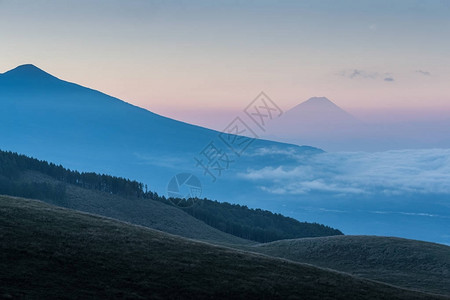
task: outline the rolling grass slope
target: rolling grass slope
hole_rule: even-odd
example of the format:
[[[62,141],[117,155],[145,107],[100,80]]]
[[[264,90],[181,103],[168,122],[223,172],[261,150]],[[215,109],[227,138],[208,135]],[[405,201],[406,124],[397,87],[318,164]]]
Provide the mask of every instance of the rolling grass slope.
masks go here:
[[[212,245],[207,243],[193,241],[158,231],[114,220],[57,207],[38,201],[0,196],[0,245],[1,249],[0,272],[0,296],[5,297],[58,299],[93,298],[164,299],[186,298],[205,299],[209,298],[260,299],[264,298],[293,299],[444,299],[443,297],[415,292],[308,265]]]
[[[445,245],[406,239],[391,237],[363,236],[334,236],[332,237],[324,237],[287,240],[255,245],[251,250],[273,256],[280,257],[299,262],[308,263],[349,273],[362,277],[380,281],[412,289],[450,295],[450,247]]]
[[[247,245],[256,243],[226,233],[216,229],[195,218],[175,207],[160,202],[147,199],[128,197],[124,197],[94,190],[81,188],[70,184],[66,184],[66,199],[60,203],[51,203],[56,205],[81,211],[100,215],[135,224],[155,229],[188,238],[212,242],[216,244],[224,244]],[[58,181],[39,172],[27,171],[21,177],[21,182],[38,183],[46,182],[52,184],[58,184]]]

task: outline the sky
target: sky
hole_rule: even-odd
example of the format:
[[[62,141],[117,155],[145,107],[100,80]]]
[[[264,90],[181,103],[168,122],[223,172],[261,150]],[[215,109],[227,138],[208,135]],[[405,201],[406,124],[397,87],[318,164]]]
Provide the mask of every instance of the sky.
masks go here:
[[[285,111],[312,96],[325,96],[352,113],[368,118],[372,115],[382,115],[389,111],[405,116],[438,115],[450,115],[450,1],[186,1],[96,1],[42,0],[26,1],[0,0],[0,74],[21,64],[31,63],[60,78],[98,90],[161,114],[190,122],[216,125],[229,119],[238,111],[242,110],[263,90]]]

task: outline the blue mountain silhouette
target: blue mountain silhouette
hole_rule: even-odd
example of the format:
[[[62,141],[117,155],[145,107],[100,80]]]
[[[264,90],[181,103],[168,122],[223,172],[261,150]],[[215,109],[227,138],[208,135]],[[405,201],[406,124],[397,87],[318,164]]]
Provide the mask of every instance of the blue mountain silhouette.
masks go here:
[[[71,168],[79,170],[102,172],[126,177],[142,181],[163,194],[170,178],[180,172],[196,173],[199,178],[209,182],[210,178],[194,158],[212,142],[217,141],[219,132],[167,118],[128,103],[100,92],[58,79],[33,65],[26,64],[0,75],[0,149],[15,151],[62,164]],[[268,160],[261,156],[254,158],[248,153],[270,148],[291,149],[300,153],[321,152],[313,147],[302,147],[263,140],[253,140],[245,155],[228,159],[235,162],[239,158],[240,169],[257,164],[267,164]]]

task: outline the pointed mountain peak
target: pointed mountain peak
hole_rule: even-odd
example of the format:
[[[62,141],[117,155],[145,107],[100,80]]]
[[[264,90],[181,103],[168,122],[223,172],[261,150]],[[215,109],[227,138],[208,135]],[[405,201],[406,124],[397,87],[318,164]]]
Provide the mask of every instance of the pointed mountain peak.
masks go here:
[[[53,76],[32,64],[24,64],[2,74],[2,77],[17,80],[41,80],[54,78],[56,79],[57,78]]]
[[[300,104],[303,105],[307,104],[310,105],[331,105],[336,106],[332,101],[325,97],[313,97],[307,100]]]
[[[356,122],[360,122],[357,119],[334,103],[326,97],[313,97],[297,105],[286,112],[284,118],[287,119],[292,118],[292,124],[300,122],[306,122],[312,124],[324,123],[347,124]]]
[[[289,110],[290,111],[308,110],[321,110],[325,109],[340,110],[340,109],[337,105],[327,98],[325,97],[312,97],[307,100],[298,104]]]

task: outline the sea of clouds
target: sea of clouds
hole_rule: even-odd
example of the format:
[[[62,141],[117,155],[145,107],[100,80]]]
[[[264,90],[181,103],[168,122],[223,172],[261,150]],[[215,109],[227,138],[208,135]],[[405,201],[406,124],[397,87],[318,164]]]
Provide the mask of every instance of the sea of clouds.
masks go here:
[[[405,193],[424,194],[450,194],[450,149],[404,150],[389,151],[372,153],[362,152],[348,152],[322,153],[310,156],[299,155],[294,151],[286,151],[282,153],[276,149],[266,149],[261,153],[257,153],[253,155],[267,155],[274,154],[287,156],[296,162],[283,165],[258,168],[250,168],[239,173],[239,177],[251,181],[255,184],[259,184],[259,188],[272,194],[302,194],[314,192],[324,192],[348,194],[376,194],[397,195]]]

